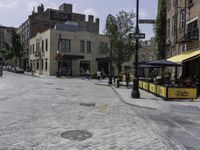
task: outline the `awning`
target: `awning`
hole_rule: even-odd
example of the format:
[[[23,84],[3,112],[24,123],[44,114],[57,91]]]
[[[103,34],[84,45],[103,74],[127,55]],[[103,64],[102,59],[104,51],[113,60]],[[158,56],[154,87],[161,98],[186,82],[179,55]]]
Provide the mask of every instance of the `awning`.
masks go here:
[[[108,62],[112,60],[111,59],[110,57],[106,57],[104,58],[96,58],[96,61]]]
[[[182,62],[186,61],[200,57],[200,50],[195,50],[197,51],[188,51],[172,57],[168,59],[167,60],[178,63],[182,63]]]

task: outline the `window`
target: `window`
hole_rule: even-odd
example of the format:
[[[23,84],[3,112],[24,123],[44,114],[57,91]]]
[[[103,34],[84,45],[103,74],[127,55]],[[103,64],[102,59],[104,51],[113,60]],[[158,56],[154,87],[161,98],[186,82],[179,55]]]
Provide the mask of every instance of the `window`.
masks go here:
[[[30,55],[32,52],[32,45],[30,45]]]
[[[183,8],[180,12],[180,29],[184,29],[185,25],[185,10]]]
[[[68,39],[61,39],[61,49],[59,50],[66,52],[70,52],[71,45],[70,44],[70,40]]]
[[[42,53],[44,50],[44,40],[42,40]]]
[[[176,30],[177,22],[176,23],[177,17],[175,16],[173,16],[172,27],[172,34],[175,35],[176,34]]]
[[[167,10],[169,11],[171,8],[171,0],[167,0]]]
[[[85,45],[84,41],[81,40],[80,43],[80,53],[84,53],[84,43]]]
[[[191,6],[193,4],[193,0],[188,0],[188,6]]]
[[[46,41],[45,44],[45,48],[47,52],[48,50],[48,39],[44,40]]]
[[[107,54],[108,50],[107,51],[108,46],[108,43],[102,42],[100,42],[100,52],[99,50],[100,54]]]
[[[35,51],[35,47],[33,43],[33,55]]]
[[[187,27],[188,31],[187,29],[187,35],[189,39],[197,39],[198,37],[198,33],[199,35],[197,25],[197,20],[196,20],[194,21],[193,22],[188,24],[188,29]]]
[[[42,71],[44,66],[44,61],[45,60],[41,59],[41,65]]]
[[[91,53],[91,41],[87,41],[87,53]]]
[[[37,59],[37,65],[36,66],[38,70],[39,68],[39,59]]]
[[[46,58],[45,60],[45,69],[46,71],[48,67],[48,63]]]
[[[168,19],[167,22],[167,37],[171,36],[170,35],[170,19]]]
[[[173,6],[176,7],[178,3],[177,4],[178,0],[173,0]]]
[[[80,61],[80,74],[85,74],[88,69],[90,72],[90,61]]]

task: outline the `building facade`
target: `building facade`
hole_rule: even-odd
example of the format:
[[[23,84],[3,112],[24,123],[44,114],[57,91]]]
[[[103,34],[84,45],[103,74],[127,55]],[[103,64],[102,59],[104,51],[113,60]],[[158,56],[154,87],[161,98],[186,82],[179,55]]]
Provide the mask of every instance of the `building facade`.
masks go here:
[[[153,38],[149,39],[151,40],[141,41],[140,42],[140,46],[138,52],[138,62],[141,63],[148,62],[152,61],[156,59],[155,50],[155,39]],[[134,74],[134,68],[133,64],[135,61],[135,55],[133,55],[130,60],[130,61],[123,63],[122,67],[122,71],[124,72],[128,69],[129,70]]]
[[[200,22],[200,1],[196,0],[167,0],[166,3],[166,46],[165,51],[166,49],[167,58],[174,61],[183,64],[183,71],[181,68],[179,71],[180,76],[183,72],[183,76],[188,77],[189,75],[194,76],[199,76],[200,79],[200,71],[193,71],[195,70],[199,70],[199,57],[198,51],[200,50],[199,28]],[[170,58],[174,56],[183,55],[183,54],[186,56],[183,56],[181,61],[176,60],[174,59],[170,59]],[[191,63],[193,59],[194,57],[196,63]],[[193,56],[192,53],[196,53]]]
[[[12,29],[14,29],[14,28],[2,26],[0,26],[0,49],[5,49],[6,47],[5,48],[5,43],[9,45],[9,47],[12,47]]]
[[[52,29],[57,23],[63,23],[67,21],[71,21],[78,22],[78,25],[83,28],[88,32],[95,33],[99,34],[99,20],[97,17],[94,21],[94,16],[90,15],[88,16],[88,20],[87,22],[84,14],[75,13],[74,14],[73,9],[71,4],[65,4],[65,3],[60,6],[58,10],[49,8],[44,11],[44,6],[42,5],[37,7],[37,11],[36,13],[33,9],[32,13],[25,22],[21,24],[17,31],[17,33],[19,33],[21,37],[21,41],[24,49],[23,58],[23,65],[25,70],[28,66],[29,56],[29,42],[30,38],[34,37],[38,32],[42,32],[48,29]]]
[[[91,74],[95,74],[99,70],[104,70],[107,74],[109,67],[109,62],[108,58],[109,56],[108,51],[104,49],[100,49],[101,45],[105,44],[109,46],[109,38],[103,35],[93,33],[85,31],[75,31],[77,32],[67,30],[63,30],[59,29],[49,29],[41,33],[38,33],[37,35],[30,39],[30,48],[29,54],[30,52],[29,66],[34,70],[36,74],[42,74],[48,76],[55,76],[60,69],[64,74],[71,72],[73,76],[77,76],[84,75],[88,69]],[[66,28],[69,29],[69,26]]]

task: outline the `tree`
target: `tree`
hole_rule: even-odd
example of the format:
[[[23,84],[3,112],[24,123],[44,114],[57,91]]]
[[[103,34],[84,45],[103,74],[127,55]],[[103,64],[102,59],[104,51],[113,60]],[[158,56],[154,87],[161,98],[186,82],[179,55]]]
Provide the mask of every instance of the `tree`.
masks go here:
[[[105,29],[105,33],[110,39],[111,47],[110,45],[109,51],[112,55],[112,60],[116,65],[118,69],[118,74],[121,72],[122,66],[123,63],[129,61],[134,51],[134,44],[132,40],[132,39],[129,38],[129,34],[132,32],[134,32],[134,22],[133,20],[135,16],[136,15],[132,12],[129,13],[122,10],[115,16],[114,16],[110,14],[107,16]]]
[[[159,0],[158,3],[158,12],[156,20],[156,24],[155,25],[154,30],[156,33],[156,41],[157,49],[156,47],[157,58],[160,59],[164,59],[166,57],[165,48],[165,44],[166,28],[166,9],[165,4],[166,6],[166,1],[164,0]]]
[[[23,50],[20,40],[20,35],[16,33],[16,32],[13,28],[12,33],[12,47],[13,53],[16,58],[16,65],[18,62],[19,66],[20,67],[21,67],[21,63],[22,51]]]

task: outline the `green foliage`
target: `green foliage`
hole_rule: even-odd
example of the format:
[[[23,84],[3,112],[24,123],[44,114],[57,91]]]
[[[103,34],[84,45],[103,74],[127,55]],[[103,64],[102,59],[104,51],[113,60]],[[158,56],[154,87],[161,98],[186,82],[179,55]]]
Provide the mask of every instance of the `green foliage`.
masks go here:
[[[166,6],[166,1],[164,0],[159,0],[158,3],[158,12],[156,20],[156,24],[155,25],[154,30],[156,33],[156,42],[157,46],[156,51],[158,60],[159,59],[164,59],[166,57],[165,48],[164,50],[165,46],[165,38],[166,30],[165,32],[166,28],[166,9],[165,4]]]
[[[17,31],[13,30],[12,31],[12,51],[14,55],[18,60],[18,63],[21,68],[21,62],[22,52],[23,48],[20,41],[20,35],[15,32]],[[17,65],[17,62],[16,63]]]
[[[129,13],[122,10],[115,16],[114,16],[110,14],[107,16],[105,29],[104,31],[107,36],[109,36],[111,44],[109,51],[110,51],[112,61],[117,65],[118,71],[119,72],[121,72],[121,67],[123,63],[129,61],[134,51],[134,44],[132,40],[132,39],[129,38],[129,34],[133,32],[134,32],[134,20],[135,14],[132,12]]]

